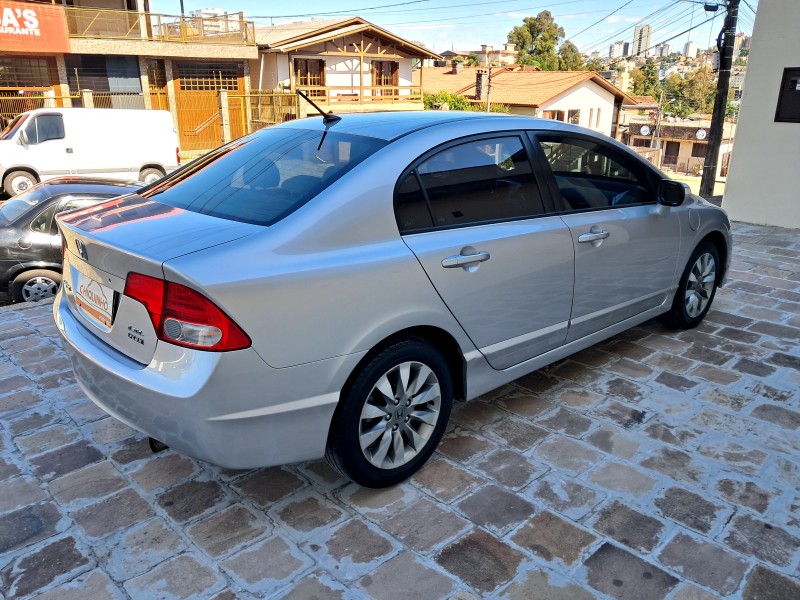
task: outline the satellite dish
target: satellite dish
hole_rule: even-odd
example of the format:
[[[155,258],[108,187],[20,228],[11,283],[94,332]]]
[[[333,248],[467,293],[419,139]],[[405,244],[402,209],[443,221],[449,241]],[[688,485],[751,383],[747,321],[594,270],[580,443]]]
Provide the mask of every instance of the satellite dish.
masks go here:
[[[704,140],[707,136],[707,132],[703,129],[698,129],[696,133],[696,138],[699,140]]]
[[[640,135],[646,136],[650,135],[651,131],[650,127],[647,125],[642,125],[640,128]]]

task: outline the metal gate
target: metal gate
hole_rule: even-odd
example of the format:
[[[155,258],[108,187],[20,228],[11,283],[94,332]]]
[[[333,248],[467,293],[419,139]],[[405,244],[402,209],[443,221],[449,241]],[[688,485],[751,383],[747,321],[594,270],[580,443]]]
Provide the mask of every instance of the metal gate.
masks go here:
[[[244,91],[243,65],[239,63],[222,63],[180,62],[175,65],[177,71],[176,84],[176,101],[178,116],[179,139],[182,150],[203,150],[212,149],[222,144],[222,137],[218,101],[218,91],[224,89],[235,93]],[[243,126],[244,116],[241,112],[243,107],[238,102],[230,107],[230,117],[231,135],[233,139],[240,137],[246,133]]]

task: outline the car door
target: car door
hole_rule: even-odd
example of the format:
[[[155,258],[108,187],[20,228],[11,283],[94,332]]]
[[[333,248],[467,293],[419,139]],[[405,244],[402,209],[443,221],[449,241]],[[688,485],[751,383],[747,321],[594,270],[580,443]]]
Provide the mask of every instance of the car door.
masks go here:
[[[23,146],[24,150],[22,154],[26,162],[37,170],[42,180],[57,175],[70,174],[74,168],[73,159],[73,151],[65,136],[63,116],[59,113],[43,113],[30,120],[25,126],[24,130],[27,141]]]
[[[575,290],[567,343],[653,308],[665,302],[676,271],[680,238],[680,227],[677,209],[659,205],[656,201],[655,178],[637,159],[601,140],[588,136],[537,133],[540,155],[549,167],[548,187],[571,233],[575,254]]]
[[[396,218],[404,241],[415,254],[438,293],[475,345],[485,356],[493,368],[504,369],[559,346],[565,341],[572,300],[574,255],[570,231],[552,209],[546,209],[530,163],[528,142],[520,135],[498,135],[457,142],[420,157],[398,181],[395,197]]]

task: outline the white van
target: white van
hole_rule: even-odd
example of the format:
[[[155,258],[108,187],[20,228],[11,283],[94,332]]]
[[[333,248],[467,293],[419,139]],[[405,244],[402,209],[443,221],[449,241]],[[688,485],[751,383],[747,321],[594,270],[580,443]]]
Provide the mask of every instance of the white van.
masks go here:
[[[175,169],[180,164],[180,154],[177,132],[169,111],[146,110],[64,108],[42,108],[19,114],[0,134],[0,181],[4,190],[9,196],[13,196],[44,180],[63,175],[81,175],[150,182],[154,181]]]

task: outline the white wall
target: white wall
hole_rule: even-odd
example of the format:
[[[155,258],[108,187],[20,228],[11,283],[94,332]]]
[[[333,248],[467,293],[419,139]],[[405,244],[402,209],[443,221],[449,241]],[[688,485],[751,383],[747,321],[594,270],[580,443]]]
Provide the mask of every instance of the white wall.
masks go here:
[[[800,19],[800,2],[761,2],[758,7],[744,93],[742,98],[737,135],[723,200],[723,207],[732,219],[754,223],[800,228],[800,190],[797,173],[800,168],[800,123],[774,123],[780,85],[785,67],[798,67],[800,52],[800,36],[796,33]]]
[[[566,120],[569,110],[580,109],[580,125],[611,136],[614,101],[614,95],[597,84],[591,81],[586,81],[578,87],[572,89],[558,97],[553,101],[541,107],[541,111],[558,110],[564,111]],[[598,108],[600,111],[600,120],[599,125],[595,126]],[[590,112],[593,112],[592,124],[589,124]]]

